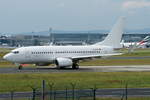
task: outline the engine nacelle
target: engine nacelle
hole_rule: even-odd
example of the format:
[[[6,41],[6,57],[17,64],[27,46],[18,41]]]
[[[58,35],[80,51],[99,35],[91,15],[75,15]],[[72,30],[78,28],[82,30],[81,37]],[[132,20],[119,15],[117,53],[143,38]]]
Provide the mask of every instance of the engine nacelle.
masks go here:
[[[72,66],[73,62],[72,59],[66,58],[57,58],[56,61],[56,65],[60,68],[68,67]]]

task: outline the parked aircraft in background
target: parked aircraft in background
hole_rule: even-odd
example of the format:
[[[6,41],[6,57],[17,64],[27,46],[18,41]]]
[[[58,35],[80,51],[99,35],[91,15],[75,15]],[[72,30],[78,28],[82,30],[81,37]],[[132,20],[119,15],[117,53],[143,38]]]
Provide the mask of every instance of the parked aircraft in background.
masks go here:
[[[6,60],[19,64],[19,69],[23,68],[22,67],[22,64],[35,64],[39,66],[45,66],[53,63],[57,65],[58,68],[62,68],[71,67],[74,69],[78,69],[79,68],[78,64],[80,60],[99,57],[108,56],[119,55],[122,53],[116,53],[115,48],[119,48],[121,47],[120,42],[122,37],[124,25],[124,17],[121,17],[114,26],[111,31],[105,39],[104,41],[100,42],[97,43],[93,45],[77,46],[37,46],[23,47],[12,50],[10,53],[6,54],[3,58]]]
[[[123,41],[119,44],[121,44],[122,48],[129,48],[133,46],[135,46],[137,48],[146,48],[147,45],[150,40],[150,36],[146,36],[144,39],[139,42],[125,42]]]

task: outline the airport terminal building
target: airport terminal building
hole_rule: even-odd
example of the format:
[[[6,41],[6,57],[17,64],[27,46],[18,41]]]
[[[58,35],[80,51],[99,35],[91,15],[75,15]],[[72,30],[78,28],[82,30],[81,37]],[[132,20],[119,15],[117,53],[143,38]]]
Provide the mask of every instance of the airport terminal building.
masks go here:
[[[0,36],[0,45],[3,46],[9,46],[13,47],[24,46],[28,46],[45,45],[87,45],[96,43],[103,40],[107,35],[108,34],[102,33],[54,33],[50,35],[52,36],[46,35],[35,35],[37,34],[31,35],[25,35],[21,34],[8,36]],[[125,35],[124,33],[122,39],[126,42],[136,42],[140,41],[145,37],[149,35],[150,37],[150,34],[140,33],[126,33]]]

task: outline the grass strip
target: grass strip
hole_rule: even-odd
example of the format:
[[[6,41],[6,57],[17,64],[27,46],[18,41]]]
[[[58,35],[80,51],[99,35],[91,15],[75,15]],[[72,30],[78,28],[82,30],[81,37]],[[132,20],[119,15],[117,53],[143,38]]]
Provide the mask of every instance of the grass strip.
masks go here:
[[[67,87],[71,89],[71,87],[70,83],[75,83],[76,85],[76,89],[86,89],[94,87],[95,84],[97,87],[98,88],[124,88],[126,83],[128,83],[128,87],[131,88],[143,88],[150,87],[150,72],[80,72],[77,73],[45,73],[27,74],[22,73],[14,74],[0,74],[0,92],[7,92],[12,90],[17,91],[31,91],[31,86],[34,87],[38,87],[40,90],[42,80],[46,80],[47,83],[55,83],[54,88],[54,89],[61,90],[59,89],[64,89]],[[48,89],[48,86],[47,87]]]

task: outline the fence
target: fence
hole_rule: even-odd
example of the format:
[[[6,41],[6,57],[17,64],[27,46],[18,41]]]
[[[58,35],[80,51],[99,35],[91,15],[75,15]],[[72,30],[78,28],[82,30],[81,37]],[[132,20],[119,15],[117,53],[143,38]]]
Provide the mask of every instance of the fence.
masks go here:
[[[95,85],[92,89],[76,89],[76,84],[72,83],[70,84],[72,87],[72,89],[65,88],[67,89],[63,90],[55,90],[53,89],[54,85],[54,83],[47,84],[49,85],[49,88],[46,88],[45,86],[45,82],[43,79],[42,84],[42,89],[39,89],[35,87],[31,87],[32,89],[32,91],[30,92],[16,92],[12,91],[8,93],[1,93],[0,96],[0,100],[96,100],[96,98],[107,97],[115,97],[120,98],[116,100],[128,100],[128,95],[140,95],[144,91],[147,93],[143,94],[149,96],[150,92],[147,92],[148,91],[150,91],[150,89],[148,90],[147,91],[145,90],[141,91],[143,89],[128,89],[127,87],[127,83],[124,89],[123,88],[119,89],[97,89]]]
[[[13,92],[0,94],[0,100],[21,100],[19,99],[24,100],[77,100],[86,99],[93,100],[94,96],[93,98],[94,95],[92,94],[94,94],[92,90],[77,90],[71,91],[73,90],[69,90],[65,89],[67,90],[62,90],[46,91],[45,90],[44,95],[43,97],[43,93],[39,91],[25,92]]]

